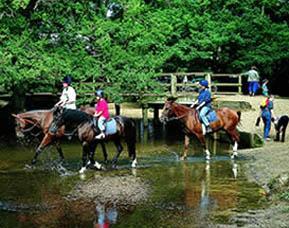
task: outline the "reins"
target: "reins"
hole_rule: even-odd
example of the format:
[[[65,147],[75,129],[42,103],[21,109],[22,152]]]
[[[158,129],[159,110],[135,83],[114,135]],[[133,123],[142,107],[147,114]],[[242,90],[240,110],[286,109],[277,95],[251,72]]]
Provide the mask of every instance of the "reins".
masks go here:
[[[183,118],[188,114],[183,114],[183,115],[176,117],[167,118],[166,122],[167,120],[167,122],[175,120],[178,120]]]

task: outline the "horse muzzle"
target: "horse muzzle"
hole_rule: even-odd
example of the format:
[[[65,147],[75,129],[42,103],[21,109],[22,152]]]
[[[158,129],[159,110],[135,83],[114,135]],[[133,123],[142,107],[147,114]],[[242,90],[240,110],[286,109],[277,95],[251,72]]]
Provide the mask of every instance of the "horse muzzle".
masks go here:
[[[165,124],[168,122],[168,117],[164,116],[161,116],[160,119],[161,122]]]

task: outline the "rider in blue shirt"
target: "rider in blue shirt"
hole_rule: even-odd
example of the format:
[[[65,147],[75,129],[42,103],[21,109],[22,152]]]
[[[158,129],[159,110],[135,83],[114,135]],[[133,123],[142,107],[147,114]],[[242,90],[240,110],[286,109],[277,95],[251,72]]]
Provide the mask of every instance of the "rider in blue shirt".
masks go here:
[[[208,81],[206,80],[201,80],[199,83],[200,88],[199,93],[199,97],[198,95],[197,101],[192,104],[191,107],[195,107],[197,104],[196,110],[199,111],[199,115],[202,123],[202,127],[203,135],[212,131],[212,130],[209,126],[209,122],[206,116],[207,114],[211,109],[211,94],[208,88]]]

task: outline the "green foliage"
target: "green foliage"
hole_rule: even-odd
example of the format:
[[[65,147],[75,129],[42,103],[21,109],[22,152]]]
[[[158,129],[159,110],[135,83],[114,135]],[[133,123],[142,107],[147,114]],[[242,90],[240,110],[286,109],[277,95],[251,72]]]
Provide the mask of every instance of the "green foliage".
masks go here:
[[[288,46],[289,40],[288,17],[289,7],[287,1],[279,0],[244,1],[230,0],[198,0],[194,1],[188,0],[154,1],[154,4],[144,4],[142,0],[118,1],[123,4],[125,10],[123,19],[109,20],[105,18],[105,5],[100,6],[93,1],[88,0],[58,1],[53,0],[41,1],[32,9],[28,8],[30,1],[5,0],[0,3],[0,57],[0,83],[9,91],[15,89],[20,83],[22,90],[33,92],[45,91],[60,92],[57,86],[65,74],[71,74],[82,104],[91,99],[86,88],[78,84],[82,82],[104,82],[105,90],[111,100],[119,103],[128,98],[130,94],[136,94],[135,99],[142,101],[144,93],[162,93],[162,88],[154,79],[158,72],[190,71],[240,72],[245,70],[253,64],[258,66],[262,76],[268,77],[272,82],[280,80],[287,81],[286,87],[289,83],[287,74],[289,58]],[[29,17],[26,11],[30,10]]]

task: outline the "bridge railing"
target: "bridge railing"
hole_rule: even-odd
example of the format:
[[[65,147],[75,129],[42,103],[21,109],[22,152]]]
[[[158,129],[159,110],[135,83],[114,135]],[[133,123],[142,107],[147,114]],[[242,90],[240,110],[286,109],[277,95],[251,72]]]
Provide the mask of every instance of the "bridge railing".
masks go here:
[[[214,93],[231,94],[242,93],[242,77],[238,74],[224,74],[220,73],[216,74],[209,72],[191,72],[189,73],[164,73],[159,75],[156,80],[160,82],[163,86],[165,93],[169,94],[173,96],[185,96],[193,92],[197,92],[198,86],[198,82],[203,79],[208,80],[209,84],[209,89]]]

